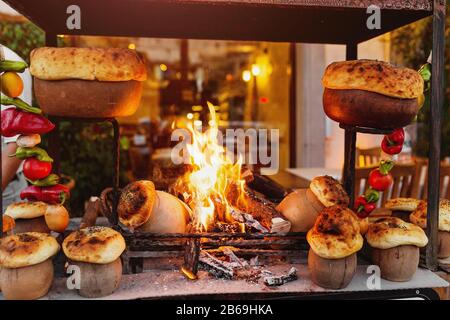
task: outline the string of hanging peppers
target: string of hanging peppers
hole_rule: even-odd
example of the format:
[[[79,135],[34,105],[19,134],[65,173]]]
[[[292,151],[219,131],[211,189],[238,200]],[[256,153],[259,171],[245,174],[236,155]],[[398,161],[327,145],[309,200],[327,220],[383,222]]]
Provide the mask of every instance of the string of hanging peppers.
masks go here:
[[[379,165],[380,166],[369,173],[368,181],[369,187],[365,194],[361,195],[355,200],[354,209],[357,214],[360,218],[366,218],[375,208],[380,196],[380,192],[386,192],[393,182],[393,178],[390,172],[394,166],[393,160],[382,160]],[[395,130],[390,134],[384,136],[381,144],[381,148],[384,153],[391,156],[399,154],[402,150],[405,138],[405,133],[403,127]],[[431,61],[429,57],[429,61],[421,67],[418,71],[422,77],[425,83],[424,93],[430,89],[431,71]],[[420,108],[424,102],[424,95],[422,94],[419,98],[419,104]]]
[[[21,77],[16,73],[21,73],[27,68],[27,64],[23,62],[5,60],[0,62],[0,82],[1,96],[0,101],[1,105],[13,107],[1,111],[1,134],[6,137],[12,137],[18,135],[17,143],[18,147],[15,153],[9,156],[24,160],[23,167],[23,173],[25,177],[31,185],[23,190],[20,194],[21,199],[25,199],[29,201],[42,201],[51,204],[63,204],[66,199],[70,196],[69,188],[59,183],[59,175],[51,173],[53,160],[44,149],[37,146],[41,141],[41,134],[45,134],[54,129],[55,125],[46,118],[41,115],[41,109],[31,106],[18,97],[23,93],[23,83]]]

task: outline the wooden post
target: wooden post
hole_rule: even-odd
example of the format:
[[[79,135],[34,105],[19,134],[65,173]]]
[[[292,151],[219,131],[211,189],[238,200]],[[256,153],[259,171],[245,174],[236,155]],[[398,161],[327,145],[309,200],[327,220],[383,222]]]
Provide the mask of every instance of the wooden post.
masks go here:
[[[430,114],[431,112],[430,130],[431,138],[429,152],[428,179],[428,187],[427,226],[426,230],[429,241],[426,251],[426,266],[431,270],[437,270],[438,264],[437,258],[438,242],[438,233],[440,181],[441,131],[441,123],[443,103],[444,87],[444,65],[445,43],[445,0],[434,0],[433,13],[433,28],[432,61],[431,96]]]

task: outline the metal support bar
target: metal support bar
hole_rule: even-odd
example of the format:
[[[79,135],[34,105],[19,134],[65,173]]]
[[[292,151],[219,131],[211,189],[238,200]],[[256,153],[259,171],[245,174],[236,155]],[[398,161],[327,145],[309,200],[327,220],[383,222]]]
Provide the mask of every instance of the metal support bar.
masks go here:
[[[352,130],[345,129],[345,143],[344,160],[343,177],[343,181],[344,187],[350,198],[350,204],[353,205],[355,197],[354,193],[355,175],[355,167],[356,145],[356,138],[357,134],[356,131]],[[346,60],[357,60],[357,43],[352,43],[346,45]]]
[[[427,221],[427,234],[429,241],[426,251],[426,265],[431,270],[437,270],[438,266],[437,256],[438,246],[438,223],[439,217],[440,173],[441,139],[441,125],[442,111],[444,99],[444,71],[445,37],[445,0],[434,0],[433,15],[433,33],[432,56],[431,100],[430,111],[431,112],[430,131],[431,135],[429,153],[428,178],[428,192]]]
[[[120,171],[120,134],[119,125],[116,119],[114,118],[109,120],[113,127],[113,149],[114,147],[113,154],[114,169],[113,178],[113,199],[112,214],[110,223],[114,225],[118,225],[118,215],[117,210],[119,198],[119,193]]]
[[[113,148],[112,152],[113,156],[113,174],[112,178],[113,198],[112,212],[111,219],[108,221],[114,226],[118,225],[118,218],[117,209],[119,197],[120,169],[120,128],[119,124],[115,118],[86,118],[64,117],[51,116],[50,118],[55,125],[60,123],[62,121],[67,121],[71,122],[75,121],[82,122],[110,122],[113,129]],[[59,130],[56,134],[52,135],[49,140],[49,152],[51,149],[50,155],[54,158],[54,163],[58,162],[57,166],[59,172],[59,161],[60,157],[59,146]]]

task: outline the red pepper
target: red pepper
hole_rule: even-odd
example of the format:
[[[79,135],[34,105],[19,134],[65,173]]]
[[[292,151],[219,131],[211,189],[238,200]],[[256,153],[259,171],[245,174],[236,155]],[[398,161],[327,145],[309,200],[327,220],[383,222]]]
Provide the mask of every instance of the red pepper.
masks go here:
[[[21,199],[26,199],[30,201],[42,201],[51,204],[62,204],[66,199],[70,197],[70,192],[67,186],[59,184],[48,187],[40,187],[32,185],[24,189],[20,194]]]
[[[400,153],[403,147],[405,136],[403,128],[399,128],[401,129],[397,129],[390,134],[384,136],[381,146],[383,151],[388,154],[392,155]]]
[[[355,210],[357,214],[358,213],[364,210],[364,206],[367,204],[367,200],[365,199],[364,195],[361,195],[355,200],[354,209]]]
[[[376,207],[376,203],[368,202],[363,194],[355,200],[354,209],[355,210],[358,217],[363,218],[367,217]]]
[[[1,111],[1,134],[6,137],[11,137],[20,134],[28,135],[29,134],[44,134],[54,129],[55,125],[46,118],[40,115],[35,114],[21,111],[15,108],[11,108]]]

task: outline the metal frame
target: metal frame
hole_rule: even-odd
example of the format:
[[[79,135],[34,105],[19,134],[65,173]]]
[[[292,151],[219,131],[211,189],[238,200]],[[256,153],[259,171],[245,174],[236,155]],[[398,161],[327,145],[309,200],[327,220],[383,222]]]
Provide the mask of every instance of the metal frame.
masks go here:
[[[431,92],[431,137],[428,173],[428,185],[437,187],[428,189],[427,235],[430,241],[426,251],[426,266],[433,271],[437,269],[437,244],[439,188],[440,138],[444,85],[443,80],[445,29],[445,0],[418,0],[414,1],[380,0],[343,1],[327,0],[318,0],[314,2],[307,0],[281,0],[276,4],[270,0],[209,0],[137,1],[126,10],[132,17],[123,24],[123,3],[119,0],[75,0],[47,0],[41,1],[7,0],[5,1],[45,30],[47,45],[56,46],[56,34],[77,34],[127,36],[215,39],[258,40],[293,42],[337,43],[347,45],[346,59],[357,59],[357,45],[361,42],[427,16],[433,15],[433,58]],[[359,128],[345,128],[345,147],[344,184],[347,191],[353,195],[354,182],[356,133]],[[354,24],[361,26],[362,21],[354,21],[365,16],[365,8],[372,4],[378,5],[385,17],[382,30],[369,31],[362,28],[354,28]],[[87,21],[83,30],[68,30],[65,23],[65,9],[70,4],[79,4],[83,6],[83,15]],[[55,130],[51,144],[50,149],[55,145],[57,133]],[[48,8],[43,10],[44,3]]]

